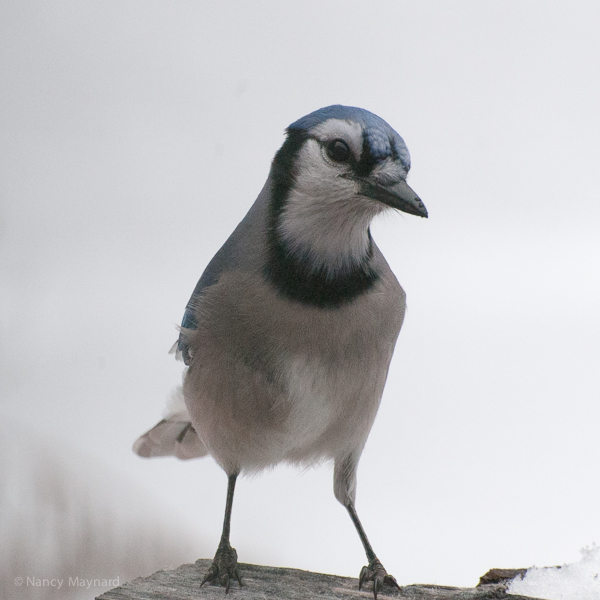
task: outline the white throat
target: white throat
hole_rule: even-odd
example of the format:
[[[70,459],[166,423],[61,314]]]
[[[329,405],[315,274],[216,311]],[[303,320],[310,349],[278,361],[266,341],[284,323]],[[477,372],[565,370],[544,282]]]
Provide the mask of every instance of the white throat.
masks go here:
[[[349,271],[365,262],[368,256],[370,243],[368,228],[373,217],[385,209],[384,205],[358,194],[355,183],[346,178],[332,176],[330,165],[324,163],[320,155],[321,150],[317,143],[309,140],[300,153],[298,164],[310,164],[312,168],[300,168],[279,220],[278,232],[287,249],[300,258],[306,259],[314,271],[323,270],[333,275]]]

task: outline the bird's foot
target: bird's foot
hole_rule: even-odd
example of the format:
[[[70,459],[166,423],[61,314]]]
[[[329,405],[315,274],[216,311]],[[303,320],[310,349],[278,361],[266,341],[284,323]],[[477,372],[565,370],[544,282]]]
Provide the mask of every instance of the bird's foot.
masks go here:
[[[378,591],[381,591],[385,585],[394,587],[400,591],[400,587],[394,577],[387,572],[377,557],[370,561],[369,566],[363,566],[360,573],[359,580],[359,591],[365,582],[372,581],[373,583],[373,589],[374,599],[377,600]]]
[[[202,580],[201,587],[208,582],[214,585],[220,585],[224,587],[227,594],[232,580],[237,580],[241,588],[243,584],[237,568],[237,553],[235,549],[228,543],[221,543],[216,553],[211,566]]]

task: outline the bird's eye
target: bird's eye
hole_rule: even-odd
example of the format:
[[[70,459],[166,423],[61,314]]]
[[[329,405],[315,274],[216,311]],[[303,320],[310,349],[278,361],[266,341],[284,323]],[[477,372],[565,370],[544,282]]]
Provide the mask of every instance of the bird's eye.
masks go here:
[[[341,139],[334,139],[328,143],[326,148],[327,154],[329,158],[337,162],[345,162],[350,156],[350,151],[349,147],[346,142]]]

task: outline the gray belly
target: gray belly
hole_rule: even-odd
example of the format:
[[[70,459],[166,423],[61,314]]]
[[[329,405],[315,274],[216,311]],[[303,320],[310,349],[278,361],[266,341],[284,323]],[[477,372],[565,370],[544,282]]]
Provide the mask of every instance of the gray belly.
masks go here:
[[[345,455],[363,446],[376,414],[394,347],[404,313],[404,296],[400,286],[397,296],[374,292],[341,309],[329,310],[302,307],[282,300],[270,289],[248,274],[232,274],[208,290],[198,311],[200,327],[189,339],[193,359],[184,381],[184,393],[194,426],[212,455],[227,470],[257,470],[282,461],[309,463]]]

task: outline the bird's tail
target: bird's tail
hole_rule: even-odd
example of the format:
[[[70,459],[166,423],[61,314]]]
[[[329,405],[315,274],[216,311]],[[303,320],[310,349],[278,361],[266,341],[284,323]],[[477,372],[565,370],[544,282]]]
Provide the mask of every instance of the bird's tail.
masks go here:
[[[208,450],[198,436],[192,424],[191,419],[185,404],[181,387],[174,390],[164,418],[152,428],[135,441],[133,451],[141,457],[149,458],[163,456],[174,456],[183,460],[202,457],[208,455]]]

